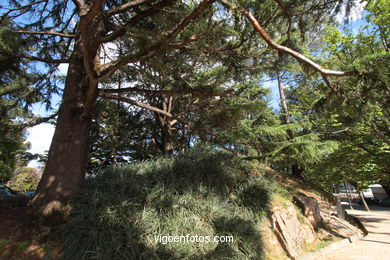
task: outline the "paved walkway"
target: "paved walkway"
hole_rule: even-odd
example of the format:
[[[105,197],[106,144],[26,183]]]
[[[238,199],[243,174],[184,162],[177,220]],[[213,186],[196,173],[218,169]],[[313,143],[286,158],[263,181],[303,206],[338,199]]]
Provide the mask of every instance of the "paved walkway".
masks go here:
[[[340,243],[340,245],[333,248],[322,250],[309,259],[315,260],[390,260],[390,208],[372,206],[370,212],[359,210],[347,210],[349,214],[358,218],[366,228],[369,233],[363,238],[352,243]]]

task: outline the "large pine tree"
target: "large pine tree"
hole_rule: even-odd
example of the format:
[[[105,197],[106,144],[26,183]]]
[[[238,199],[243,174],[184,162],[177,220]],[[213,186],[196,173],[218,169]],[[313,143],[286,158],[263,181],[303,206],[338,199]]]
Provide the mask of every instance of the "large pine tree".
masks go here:
[[[267,47],[286,53],[320,73],[324,77],[349,75],[353,72],[327,70],[301,54],[272,40],[272,36],[280,34],[280,24],[304,23],[305,20],[315,21],[311,17],[318,17],[340,5],[341,1],[300,1],[284,3],[280,1],[236,2],[221,1],[217,5],[214,0],[206,0],[195,3],[186,1],[165,0],[117,1],[91,0],[42,0],[34,2],[26,1],[9,1],[7,8],[1,10],[1,25],[11,32],[19,34],[30,43],[29,49],[16,51],[1,49],[1,54],[47,63],[47,71],[51,72],[59,63],[68,63],[69,67],[64,85],[62,100],[58,113],[57,125],[49,152],[46,167],[32,203],[32,212],[39,216],[63,213],[67,201],[79,191],[84,179],[89,148],[89,135],[94,109],[98,94],[99,83],[110,78],[121,68],[136,66],[151,58],[161,54],[188,46],[207,43],[208,37],[220,37],[214,31],[223,31],[227,25],[235,25],[228,30],[240,31],[245,41],[242,43],[254,49],[260,56]],[[126,37],[132,46],[126,52],[104,60],[104,54],[111,44]],[[3,21],[14,19],[16,25],[11,27]],[[232,32],[232,40],[237,41],[238,34]],[[253,29],[264,41],[253,36]],[[228,42],[224,42],[225,48],[231,48]],[[230,65],[235,66],[233,57]],[[266,55],[258,59],[267,59]],[[207,55],[207,49],[202,55]]]

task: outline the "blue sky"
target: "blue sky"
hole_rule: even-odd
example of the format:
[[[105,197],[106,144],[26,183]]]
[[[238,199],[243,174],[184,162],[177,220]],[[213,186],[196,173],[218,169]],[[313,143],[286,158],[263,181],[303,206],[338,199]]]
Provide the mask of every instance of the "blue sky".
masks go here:
[[[38,153],[42,154],[49,149],[54,131],[54,126],[48,123],[44,123],[37,126],[33,127],[28,130],[28,134],[27,141],[30,142],[31,146],[30,152],[34,153]],[[352,10],[351,15],[351,22],[348,26],[349,29],[357,32],[361,26],[363,26],[367,24],[362,17],[363,14],[364,4],[360,3],[360,1],[357,1],[357,7]],[[275,111],[279,111],[279,93],[277,83],[276,81],[268,81],[264,83],[264,87],[271,89],[271,94],[269,95],[270,105]],[[48,114],[43,105],[38,104],[33,105],[33,113],[38,114],[43,116]],[[60,64],[59,69],[61,74],[65,75],[67,70],[67,64]],[[33,161],[29,163],[29,167],[37,167],[41,165],[37,161]],[[342,13],[336,17],[341,22],[345,15]],[[60,99],[58,96],[54,98],[53,103],[60,103]]]

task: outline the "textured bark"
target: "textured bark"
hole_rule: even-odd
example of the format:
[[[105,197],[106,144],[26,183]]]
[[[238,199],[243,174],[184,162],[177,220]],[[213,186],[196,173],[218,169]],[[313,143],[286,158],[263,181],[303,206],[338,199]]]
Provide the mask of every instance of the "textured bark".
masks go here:
[[[160,130],[160,134],[161,138],[160,143],[160,147],[162,150],[164,154],[169,156],[173,154],[173,144],[172,137],[171,122],[172,122],[170,118],[161,114],[157,113],[155,113],[156,120],[159,126]],[[162,101],[162,110],[168,113],[171,113],[172,108],[173,98],[171,97],[164,97]]]
[[[64,92],[58,115],[57,124],[48,156],[48,160],[41,180],[37,188],[37,192],[31,204],[31,213],[39,218],[43,217],[55,221],[62,220],[66,212],[68,200],[74,196],[79,191],[84,179],[89,146],[89,135],[92,118],[92,111],[85,111],[85,105],[87,101],[88,88],[97,87],[97,83],[89,81],[84,68],[82,54],[80,46],[76,46],[72,56],[67,75]],[[97,100],[95,95],[91,100]]]

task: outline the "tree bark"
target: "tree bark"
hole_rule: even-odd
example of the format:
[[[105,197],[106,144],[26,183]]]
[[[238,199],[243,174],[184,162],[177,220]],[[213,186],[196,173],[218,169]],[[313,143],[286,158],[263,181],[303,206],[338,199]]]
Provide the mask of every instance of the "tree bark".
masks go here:
[[[160,141],[161,145],[160,147],[165,155],[170,156],[173,154],[173,144],[172,137],[171,122],[170,118],[164,115],[157,113],[155,113],[156,120],[160,129],[160,133],[161,139]],[[173,98],[171,97],[164,97],[162,101],[162,110],[168,113],[171,113],[172,108]]]
[[[96,95],[88,98],[88,89],[95,87],[97,89],[97,82],[90,82],[85,71],[80,43],[76,42],[76,46],[72,55],[67,74],[62,102],[59,110],[56,128],[49,151],[47,163],[41,179],[38,185],[36,195],[32,201],[30,209],[30,213],[39,220],[47,223],[47,221],[54,222],[62,221],[66,215],[67,211],[67,203],[80,189],[85,175],[87,163],[89,146],[89,137],[92,119],[93,107],[89,107],[87,112],[86,101],[91,100],[96,101]]]
[[[281,104],[283,112],[283,116],[285,124],[289,124],[290,122],[290,115],[288,109],[288,108],[284,91],[284,86],[281,78],[278,72],[277,76],[278,86],[280,96]]]

